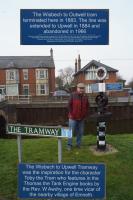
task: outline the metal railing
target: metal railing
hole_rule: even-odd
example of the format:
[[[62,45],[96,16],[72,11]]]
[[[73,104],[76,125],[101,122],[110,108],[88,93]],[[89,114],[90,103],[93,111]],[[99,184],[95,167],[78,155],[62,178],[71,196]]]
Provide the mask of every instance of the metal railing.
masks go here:
[[[14,103],[18,104],[22,104],[39,103],[67,103],[69,98],[70,97],[62,97],[46,96],[47,97],[42,96],[38,96],[24,95],[10,96],[12,95],[8,96],[6,95],[4,99],[2,100],[7,100],[10,104]],[[125,103],[125,102],[129,103],[133,103],[133,96],[119,97],[110,97],[110,95],[108,98],[108,102],[111,103]],[[95,104],[95,97],[90,96],[88,97],[90,104]]]
[[[114,96],[114,97],[109,96],[108,98],[108,102],[111,103],[123,103],[121,102],[125,103],[123,102],[130,102],[128,103],[133,102],[133,96],[117,97]],[[95,103],[95,97],[87,97],[89,98],[89,102],[91,103]]]
[[[17,103],[22,104],[29,103],[27,104],[31,103],[32,97],[31,95],[18,95],[14,96],[8,95],[9,96],[5,95],[5,100],[6,100],[10,103],[14,103],[19,104]]]

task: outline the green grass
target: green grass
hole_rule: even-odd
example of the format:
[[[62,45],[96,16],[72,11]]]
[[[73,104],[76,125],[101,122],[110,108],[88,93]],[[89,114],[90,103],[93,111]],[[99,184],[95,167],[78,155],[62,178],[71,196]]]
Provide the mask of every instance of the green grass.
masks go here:
[[[70,153],[66,149],[66,145],[67,141],[63,138],[63,163],[106,163],[106,180],[107,196],[107,200],[133,200],[133,134],[124,134],[122,135],[107,135],[107,143],[113,145],[118,151],[117,153],[108,155],[98,156],[93,155],[89,148],[90,145],[96,144],[96,136],[91,135],[83,137],[83,144],[82,148],[78,151],[75,147]],[[0,139],[0,200],[17,200],[17,168],[18,162],[17,147],[17,143],[16,139]],[[23,142],[23,163],[58,163],[58,143],[56,138],[38,138],[36,139],[23,139],[22,144]],[[74,140],[75,143],[75,137]]]

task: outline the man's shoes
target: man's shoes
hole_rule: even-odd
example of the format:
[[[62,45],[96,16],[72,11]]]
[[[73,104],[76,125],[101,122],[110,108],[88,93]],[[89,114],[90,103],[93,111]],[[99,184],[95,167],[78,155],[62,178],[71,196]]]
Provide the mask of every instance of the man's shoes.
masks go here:
[[[68,145],[67,148],[68,151],[71,151],[72,150],[72,146],[70,145]]]
[[[72,150],[72,146],[71,145],[67,145],[67,150],[70,151]],[[76,148],[79,149],[82,147],[80,145],[76,145]]]
[[[80,149],[81,148],[80,145],[76,145],[76,148]]]

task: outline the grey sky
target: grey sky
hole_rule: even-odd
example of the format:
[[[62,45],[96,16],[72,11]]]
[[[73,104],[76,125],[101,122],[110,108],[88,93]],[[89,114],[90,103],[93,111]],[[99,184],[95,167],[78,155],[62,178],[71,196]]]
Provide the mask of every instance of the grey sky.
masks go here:
[[[49,55],[50,48],[52,47],[54,51],[54,56],[56,67],[56,71],[62,68],[70,66],[73,67],[74,65],[75,59],[80,53],[82,61],[82,67],[88,63],[91,59],[99,60],[103,63],[119,70],[119,74],[125,79],[129,82],[133,76],[133,38],[132,40],[133,32],[133,26],[132,24],[133,14],[132,10],[133,6],[133,1],[131,0],[76,0],[28,0],[30,1],[25,0],[21,1],[17,0],[5,0],[0,2],[0,56],[21,55],[38,55],[42,56],[45,55]],[[109,45],[93,45],[83,46],[79,45],[69,46],[58,46],[50,45],[52,46],[36,45],[27,46],[20,45],[20,9],[29,9],[27,8],[34,9],[64,9],[62,8],[71,9],[109,9],[110,16],[110,20],[109,24],[110,28],[109,37]]]

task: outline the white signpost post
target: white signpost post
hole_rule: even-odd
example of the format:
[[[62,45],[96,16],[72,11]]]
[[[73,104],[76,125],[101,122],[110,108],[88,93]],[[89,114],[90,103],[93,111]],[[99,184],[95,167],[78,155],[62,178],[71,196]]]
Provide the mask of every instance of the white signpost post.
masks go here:
[[[72,130],[67,127],[55,126],[44,126],[28,125],[12,124],[8,124],[7,127],[7,133],[10,134],[17,135],[18,153],[19,163],[23,162],[22,161],[22,145],[21,138],[22,140],[22,135],[27,136],[47,137],[57,137],[58,139],[58,163],[61,163],[62,161],[62,138],[67,138],[72,137]]]

